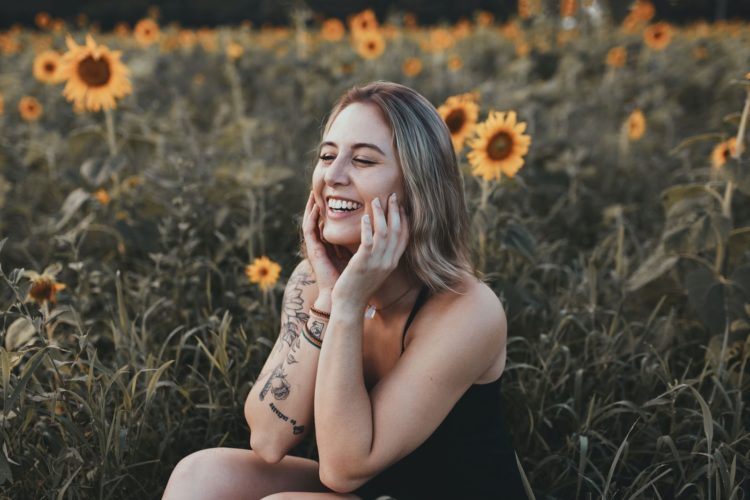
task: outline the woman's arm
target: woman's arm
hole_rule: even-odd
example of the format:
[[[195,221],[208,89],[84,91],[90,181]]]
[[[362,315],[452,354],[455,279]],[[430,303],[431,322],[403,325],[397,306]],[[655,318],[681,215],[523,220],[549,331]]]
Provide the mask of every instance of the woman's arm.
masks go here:
[[[244,413],[251,431],[250,445],[266,462],[275,463],[279,461],[306,436],[312,424],[314,391],[320,350],[302,337],[302,325],[306,323],[308,330],[325,332],[327,322],[309,314],[310,307],[314,302],[316,309],[330,311],[330,297],[326,293],[319,297],[313,272],[308,262],[304,259],[292,273],[286,288],[282,305],[281,330],[275,345],[245,402]]]

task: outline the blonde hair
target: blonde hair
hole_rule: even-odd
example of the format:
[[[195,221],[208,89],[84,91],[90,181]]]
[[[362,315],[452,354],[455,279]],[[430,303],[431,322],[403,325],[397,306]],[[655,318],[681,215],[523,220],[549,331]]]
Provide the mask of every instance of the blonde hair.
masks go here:
[[[467,272],[480,279],[483,275],[473,266],[469,244],[469,218],[465,202],[463,182],[447,126],[434,107],[425,97],[408,87],[393,82],[378,81],[362,86],[355,86],[342,95],[332,109],[322,132],[324,137],[340,112],[352,103],[371,103],[378,108],[393,134],[394,146],[404,179],[404,203],[409,222],[410,239],[403,256],[406,272],[428,286],[433,293],[444,291],[459,293],[454,287],[462,280],[462,272]],[[306,253],[302,242],[302,254]]]

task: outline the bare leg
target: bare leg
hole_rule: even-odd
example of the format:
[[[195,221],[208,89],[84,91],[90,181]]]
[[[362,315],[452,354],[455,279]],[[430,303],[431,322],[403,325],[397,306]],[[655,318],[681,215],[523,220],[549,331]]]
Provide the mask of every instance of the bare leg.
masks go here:
[[[277,493],[263,498],[262,500],[361,500],[360,497],[353,494],[331,493],[317,493],[295,492],[285,492],[281,493]]]
[[[269,464],[263,460],[252,450],[228,448],[212,448],[196,452],[182,459],[173,470],[163,495],[163,499],[195,500],[199,499],[246,500],[258,500],[275,493],[294,491],[304,492],[335,493],[320,482],[319,475],[319,466],[316,461],[299,457],[287,456],[275,464]],[[332,498],[347,498],[338,496]]]

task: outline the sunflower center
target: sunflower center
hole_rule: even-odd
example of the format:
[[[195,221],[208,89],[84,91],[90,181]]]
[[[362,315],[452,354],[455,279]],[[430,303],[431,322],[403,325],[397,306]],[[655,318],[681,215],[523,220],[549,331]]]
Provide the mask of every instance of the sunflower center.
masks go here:
[[[89,55],[80,62],[78,66],[78,75],[85,84],[92,87],[98,87],[106,85],[109,81],[111,76],[110,66],[107,60],[103,58],[95,59],[90,55]]]
[[[44,70],[48,73],[53,73],[55,70],[55,64],[51,62],[46,62],[44,65]]]
[[[504,131],[500,131],[493,136],[488,142],[487,151],[488,156],[493,160],[497,161],[502,160],[510,156],[513,150],[513,141],[510,135]]]
[[[260,276],[264,277],[267,276],[269,272],[267,268],[262,268],[258,270],[260,271],[259,272]]]
[[[30,296],[39,302],[39,301],[50,300],[52,295],[53,289],[53,281],[46,279],[40,279],[34,282],[29,292]]]
[[[368,44],[367,46],[369,50],[374,51],[376,47],[376,46],[375,42],[368,42]]]
[[[455,134],[461,130],[466,120],[466,115],[463,109],[453,109],[448,115],[445,120],[451,134]]]

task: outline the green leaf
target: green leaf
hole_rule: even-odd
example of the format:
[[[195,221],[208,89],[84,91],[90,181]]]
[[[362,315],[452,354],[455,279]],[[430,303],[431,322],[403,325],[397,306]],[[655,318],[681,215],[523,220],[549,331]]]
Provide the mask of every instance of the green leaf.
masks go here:
[[[678,185],[665,189],[660,196],[665,213],[668,213],[673,205],[680,201],[706,197],[708,195],[703,184],[686,184],[684,185]]]
[[[699,268],[687,273],[685,277],[685,289],[687,290],[689,303],[698,316],[708,328],[710,332],[715,334],[723,332],[726,323],[725,302],[725,289],[723,284],[719,282],[713,271],[705,268]]]
[[[750,251],[750,227],[741,227],[730,231],[728,239],[728,254],[729,252],[728,264],[731,268],[741,261],[744,256],[745,252]]]
[[[679,256],[666,256],[663,245],[659,245],[655,250],[639,267],[630,277],[627,281],[625,286],[626,292],[634,292],[644,287],[667,273],[676,265],[679,260]]]
[[[507,247],[511,248],[531,261],[535,260],[536,254],[536,243],[532,234],[523,225],[515,223],[509,223],[506,228],[503,238],[503,242]]]

